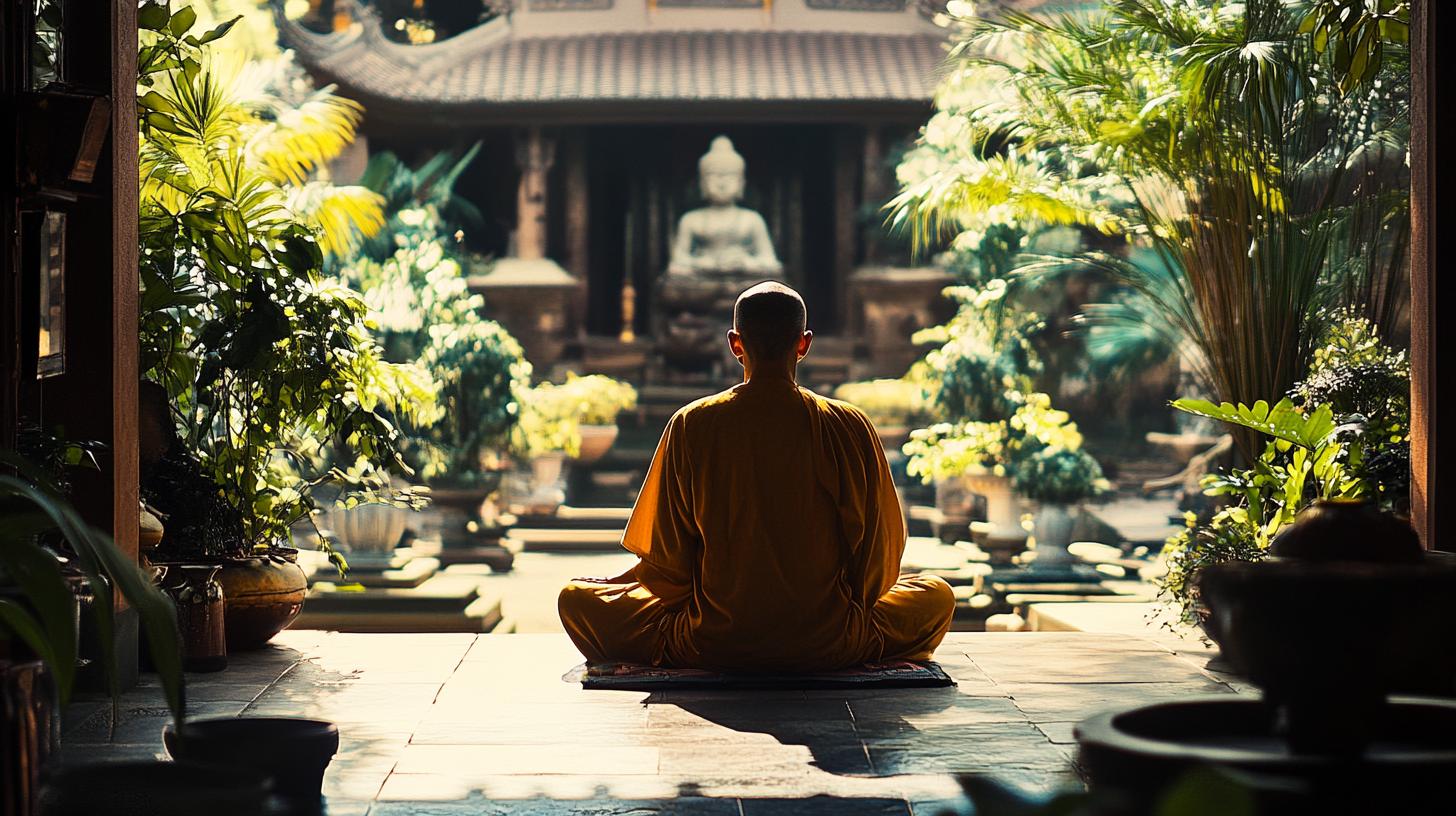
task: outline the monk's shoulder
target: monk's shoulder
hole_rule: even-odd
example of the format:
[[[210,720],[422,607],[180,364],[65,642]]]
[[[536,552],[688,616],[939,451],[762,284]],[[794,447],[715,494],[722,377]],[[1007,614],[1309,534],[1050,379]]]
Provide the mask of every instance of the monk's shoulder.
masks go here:
[[[804,389],[826,419],[836,422],[846,429],[852,432],[866,432],[871,435],[875,435],[874,426],[867,414],[857,407],[849,403],[832,398],[823,396],[808,390]]]
[[[703,397],[693,401],[678,409],[669,421],[670,425],[685,433],[692,433],[714,423],[716,419],[727,411],[733,397],[733,391],[731,389]]]

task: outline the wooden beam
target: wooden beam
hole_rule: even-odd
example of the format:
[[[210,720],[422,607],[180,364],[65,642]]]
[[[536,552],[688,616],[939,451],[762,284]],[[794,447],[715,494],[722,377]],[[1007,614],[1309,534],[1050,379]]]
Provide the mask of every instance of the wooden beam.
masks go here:
[[[1438,433],[1438,350],[1440,345],[1437,328],[1443,300],[1436,280],[1438,236],[1442,230],[1437,171],[1451,160],[1434,148],[1441,143],[1435,83],[1439,65],[1450,61],[1434,48],[1441,20],[1450,18],[1449,4],[1420,0],[1413,3],[1410,36],[1412,52],[1411,75],[1411,357],[1412,369],[1411,400],[1412,520],[1428,548],[1450,550],[1456,546],[1439,523],[1437,508],[1442,504],[1437,470],[1442,447]]]

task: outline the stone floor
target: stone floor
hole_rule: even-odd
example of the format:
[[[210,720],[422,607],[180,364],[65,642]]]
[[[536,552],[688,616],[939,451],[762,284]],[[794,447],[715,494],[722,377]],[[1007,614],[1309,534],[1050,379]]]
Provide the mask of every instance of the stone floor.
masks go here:
[[[581,659],[563,635],[365,635],[304,631],[285,633],[264,651],[235,656],[227,672],[192,677],[189,696],[193,716],[284,715],[320,717],[339,722],[344,740],[325,780],[329,814],[638,814],[922,814],[966,811],[954,775],[978,775],[1034,791],[1077,785],[1072,729],[1076,721],[1104,709],[1196,694],[1236,693],[1229,683],[1202,669],[1203,653],[1180,654],[1142,637],[1081,633],[971,633],[950,635],[936,657],[957,680],[957,688],[847,692],[683,692],[655,693],[585,691],[559,678]],[[157,756],[166,713],[155,687],[145,684],[125,695],[113,740],[107,741],[108,704],[92,700],[74,703],[67,713],[64,741],[66,762]]]

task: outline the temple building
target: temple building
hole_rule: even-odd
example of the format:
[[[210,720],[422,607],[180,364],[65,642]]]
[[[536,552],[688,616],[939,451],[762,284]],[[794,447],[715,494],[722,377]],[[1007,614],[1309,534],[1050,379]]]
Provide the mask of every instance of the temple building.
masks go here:
[[[455,189],[484,211],[489,227],[464,239],[484,259],[477,281],[497,315],[522,339],[538,368],[581,357],[585,368],[623,372],[650,355],[666,319],[658,300],[684,214],[704,205],[698,162],[723,135],[746,169],[738,205],[763,217],[780,270],[773,274],[804,291],[820,342],[819,362],[836,367],[836,376],[898,374],[913,357],[907,330],[931,322],[931,305],[946,278],[935,270],[909,268],[907,254],[883,238],[881,208],[892,191],[895,153],[927,118],[946,48],[944,32],[932,22],[935,3],[875,0],[520,0],[512,9],[462,15],[458,4],[313,2],[310,15],[280,22],[283,39],[313,76],[366,106],[361,151],[392,150],[414,164],[435,151],[483,143],[481,152]],[[395,5],[426,19],[434,5],[451,6],[450,24],[430,28],[425,36],[401,36],[407,20],[388,21]]]

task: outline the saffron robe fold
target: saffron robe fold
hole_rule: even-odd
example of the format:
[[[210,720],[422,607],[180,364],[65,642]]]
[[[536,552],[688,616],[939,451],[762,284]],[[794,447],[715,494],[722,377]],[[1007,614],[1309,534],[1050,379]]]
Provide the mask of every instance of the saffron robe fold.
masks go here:
[[[626,528],[622,544],[641,559],[632,571],[615,581],[577,579],[562,590],[559,607],[566,631],[590,661],[624,661],[725,671],[807,671],[839,668],[875,660],[928,658],[949,627],[954,601],[948,584],[935,577],[899,578],[906,533],[902,512],[874,426],[860,410],[782,381],[746,383],[683,407],[667,425]]]

